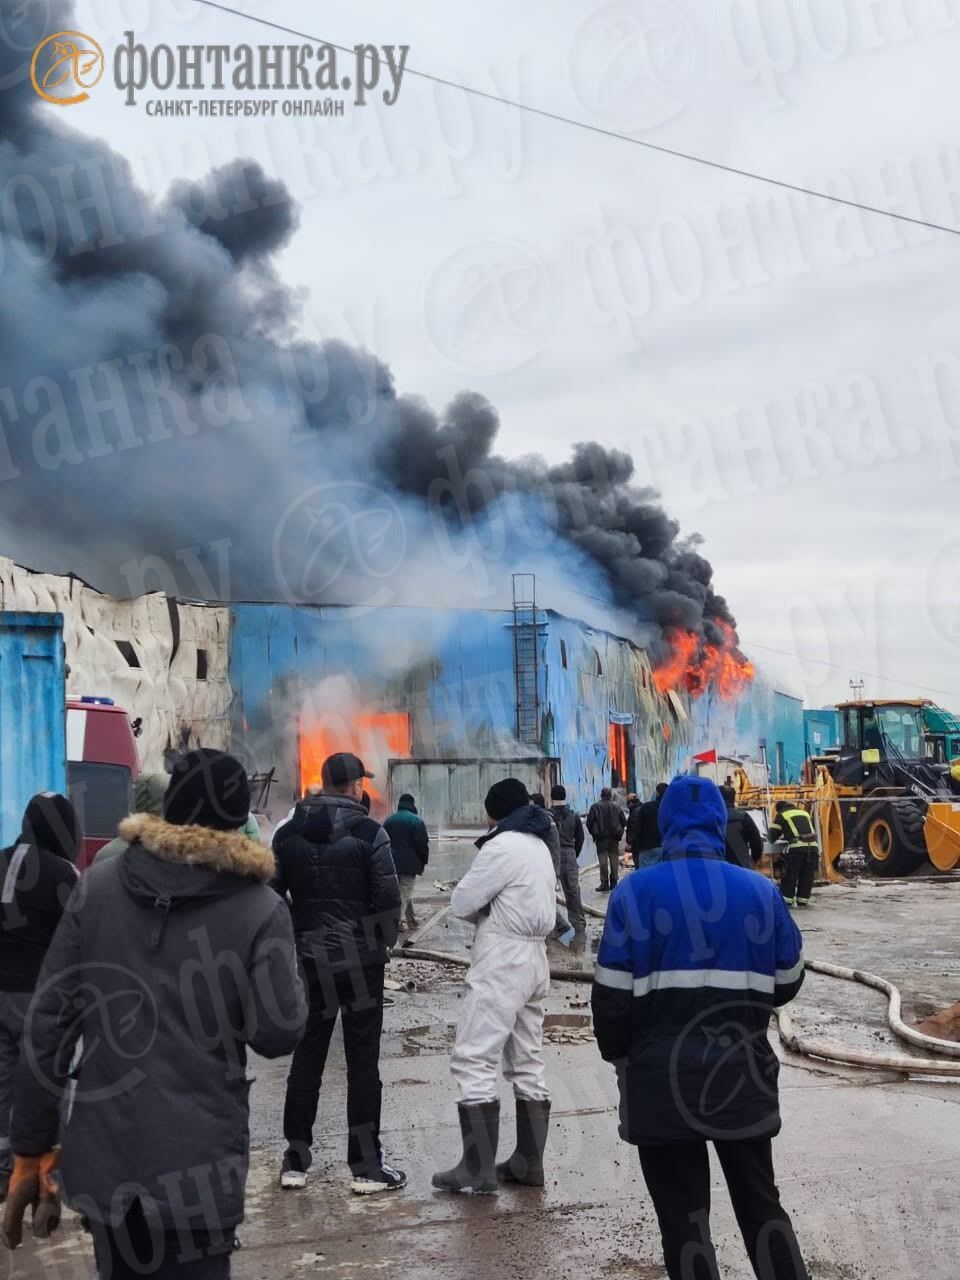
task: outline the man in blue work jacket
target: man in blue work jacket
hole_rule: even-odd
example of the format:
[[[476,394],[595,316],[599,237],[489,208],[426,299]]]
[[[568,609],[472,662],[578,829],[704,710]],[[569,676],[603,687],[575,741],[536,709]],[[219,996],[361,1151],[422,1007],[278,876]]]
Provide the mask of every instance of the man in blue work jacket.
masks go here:
[[[804,975],[801,937],[776,886],[764,877],[725,861],[726,806],[718,788],[707,779],[684,775],[671,783],[658,810],[664,860],[643,874],[627,877],[611,897],[598,955],[592,1000],[596,1037],[603,1058],[616,1065],[620,1090],[620,1136],[638,1147],[642,1171],[658,1216],[667,1271],[671,1280],[720,1280],[709,1228],[710,1180],[707,1140],[715,1146],[755,1275],[762,1280],[809,1280],[788,1215],[780,1203],[774,1176],[771,1141],[780,1129],[777,1059],[767,1033],[771,1010],[795,997]]]

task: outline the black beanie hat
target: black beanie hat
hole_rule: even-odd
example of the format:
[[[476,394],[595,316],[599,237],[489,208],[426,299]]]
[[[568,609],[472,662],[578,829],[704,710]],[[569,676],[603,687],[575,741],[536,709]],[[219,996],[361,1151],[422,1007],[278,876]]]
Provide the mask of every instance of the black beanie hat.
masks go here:
[[[248,779],[242,763],[233,756],[217,750],[202,748],[188,753],[179,759],[173,770],[163,804],[163,815],[166,821],[175,825],[194,825],[219,830],[231,830],[243,827],[250,813],[250,795]]]
[[[81,839],[78,819],[72,803],[63,794],[47,792],[35,795],[29,802],[24,813],[22,828],[22,839],[26,842],[44,849],[71,862],[75,859]]]
[[[530,804],[530,797],[524,784],[515,778],[506,778],[494,784],[488,792],[485,801],[486,812],[494,821],[499,822],[515,811]]]

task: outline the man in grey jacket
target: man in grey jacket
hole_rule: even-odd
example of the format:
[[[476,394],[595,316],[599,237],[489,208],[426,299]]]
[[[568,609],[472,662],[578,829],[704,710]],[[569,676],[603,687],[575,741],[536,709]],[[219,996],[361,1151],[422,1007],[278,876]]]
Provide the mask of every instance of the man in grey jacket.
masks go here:
[[[203,750],[186,754],[173,770],[162,816],[133,815],[120,826],[129,847],[124,856],[90,868],[68,902],[39,977],[15,1088],[12,1139],[15,1161],[3,1226],[5,1244],[18,1245],[26,1207],[34,1205],[34,1233],[57,1218],[56,1154],[62,1100],[75,1047],[83,1039],[72,1112],[63,1135],[61,1169],[65,1198],[90,1224],[100,1277],[180,1276],[219,1280],[229,1276],[235,1229],[243,1217],[248,1151],[247,1048],[269,1059],[292,1052],[307,1017],[287,906],[268,885],[275,869],[272,852],[240,834],[250,808],[246,775],[239,761],[220,752]]]
[[[567,805],[567,790],[561,785],[554,785],[551,790],[551,815],[559,833],[560,857],[559,879],[564,896],[569,923],[577,933],[585,933],[586,919],[583,910],[580,883],[579,855],[585,841],[583,826],[579,814]]]
[[[550,825],[543,837],[548,846],[556,875],[559,884],[561,860],[561,852],[559,831],[555,821],[551,818]],[[553,937],[561,941],[567,947],[575,936],[575,932],[558,904],[556,911],[556,919]],[[532,793],[529,799],[534,806],[546,810],[545,796],[541,793]]]

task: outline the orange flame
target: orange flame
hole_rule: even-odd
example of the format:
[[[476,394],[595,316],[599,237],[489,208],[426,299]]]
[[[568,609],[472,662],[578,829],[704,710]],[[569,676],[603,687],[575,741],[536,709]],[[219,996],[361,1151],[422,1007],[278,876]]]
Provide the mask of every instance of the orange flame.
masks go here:
[[[671,631],[667,636],[671,651],[670,657],[651,672],[654,686],[661,695],[672,689],[685,685],[688,672],[692,669],[700,643],[698,637],[691,632]]]
[[[367,768],[376,774],[376,779],[366,781],[365,786],[373,802],[385,802],[387,763],[390,758],[403,758],[411,756],[411,731],[409,714],[401,712],[361,712],[351,724],[340,716],[301,722],[299,738],[300,754],[300,777],[302,793],[321,784],[322,764],[327,757],[337,752],[353,752],[363,760]]]
[[[731,700],[739,696],[746,684],[754,680],[756,672],[753,663],[746,658],[739,649],[734,628],[727,622],[715,618],[714,623],[723,633],[723,642],[719,645],[704,642],[694,633],[676,630],[668,632],[666,636],[670,651],[669,657],[652,672],[654,686],[661,695],[672,689],[684,689],[694,697],[699,697],[712,686],[723,700]]]
[[[626,788],[629,784],[629,743],[626,725],[611,723],[609,727],[609,751],[611,771],[614,776],[612,785]]]

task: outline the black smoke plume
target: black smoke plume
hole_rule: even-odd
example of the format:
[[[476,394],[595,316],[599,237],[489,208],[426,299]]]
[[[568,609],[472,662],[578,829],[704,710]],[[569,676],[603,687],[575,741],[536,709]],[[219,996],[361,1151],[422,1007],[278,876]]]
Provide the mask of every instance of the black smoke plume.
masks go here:
[[[297,211],[284,185],[253,163],[231,162],[199,182],[176,182],[161,203],[136,188],[125,161],[102,143],[71,130],[61,115],[34,96],[27,75],[30,52],[39,39],[73,24],[69,0],[0,0],[0,552],[36,568],[71,572],[116,595],[157,588],[192,598],[301,599],[318,604],[357,596],[357,578],[392,579],[392,600],[403,603],[414,575],[438,579],[477,537],[495,579],[508,583],[511,570],[554,563],[588,594],[597,592],[650,630],[677,625],[719,642],[718,619],[733,622],[724,600],[713,591],[711,566],[662,508],[654,491],[636,485],[631,457],[593,442],[578,444],[568,462],[508,461],[496,453],[499,414],[483,396],[464,391],[439,415],[417,398],[398,393],[389,370],[372,355],[336,342],[314,345],[296,337],[296,298],[271,269],[271,257],[296,232]],[[490,531],[506,510],[521,510],[540,530],[535,553],[513,531],[500,545]],[[381,558],[396,546],[385,522],[404,521],[403,556],[385,569]],[[349,563],[365,521],[375,562]],[[449,539],[447,560],[433,550],[439,530]],[[291,511],[303,516],[302,529],[290,539]]]

